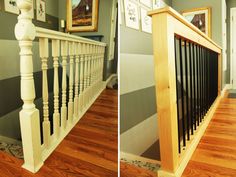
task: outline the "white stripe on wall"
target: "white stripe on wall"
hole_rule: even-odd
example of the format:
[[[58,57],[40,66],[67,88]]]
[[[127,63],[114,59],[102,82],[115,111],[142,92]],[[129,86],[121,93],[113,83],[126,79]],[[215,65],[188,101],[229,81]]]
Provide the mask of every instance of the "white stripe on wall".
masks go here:
[[[120,56],[120,94],[123,94],[131,92],[149,87],[154,86],[155,82],[154,81],[154,66],[153,55],[149,55],[131,54],[121,53]]]
[[[137,125],[133,127],[127,131],[122,134],[121,133],[120,139],[121,151],[124,152],[133,154],[138,155],[140,155],[146,151],[150,146],[156,142],[159,137],[158,132],[157,114],[155,114],[153,115]]]

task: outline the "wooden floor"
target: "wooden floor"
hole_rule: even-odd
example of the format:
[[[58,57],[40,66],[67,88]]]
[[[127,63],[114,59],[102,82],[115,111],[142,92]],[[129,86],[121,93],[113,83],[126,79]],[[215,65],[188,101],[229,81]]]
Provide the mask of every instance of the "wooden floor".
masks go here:
[[[23,161],[13,157],[0,151],[0,177],[34,177],[75,177],[116,177],[118,174],[118,159],[118,136],[117,128],[118,118],[118,97],[117,91],[111,90],[105,90],[78,123],[45,162],[44,165],[37,174],[33,174],[21,168]]]
[[[182,176],[183,177],[236,177],[236,99],[223,98],[220,103],[206,131],[189,162]]]
[[[189,162],[182,176],[183,177],[236,177],[236,99],[223,98],[220,103],[206,131]],[[157,177],[157,175],[149,171],[144,170],[134,166],[121,163],[121,177],[137,176],[142,177]]]

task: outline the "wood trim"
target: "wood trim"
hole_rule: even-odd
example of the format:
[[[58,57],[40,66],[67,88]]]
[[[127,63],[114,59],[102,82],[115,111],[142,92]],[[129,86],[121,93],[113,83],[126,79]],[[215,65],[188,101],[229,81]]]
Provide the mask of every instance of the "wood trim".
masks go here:
[[[154,30],[153,37],[154,60],[156,87],[156,97],[158,104],[157,106],[158,122],[159,127],[166,127],[159,129],[161,162],[162,168],[166,170],[171,172],[176,170],[178,165],[178,139],[177,122],[176,93],[175,68],[174,45],[174,24],[170,20],[170,16],[166,13],[153,16],[153,32]],[[161,28],[159,24],[162,24]]]
[[[208,35],[211,39],[211,34],[212,36],[211,31],[211,24],[212,22],[211,17],[212,11],[211,7],[202,7],[200,8],[195,8],[181,11],[182,16],[184,12],[185,13],[188,13],[198,11],[204,10],[208,10],[208,26],[209,24],[208,31]]]
[[[66,27],[67,32],[93,32],[98,30],[98,20],[99,4],[99,0],[93,0],[93,8],[92,12],[93,10],[92,19],[92,25],[90,26],[85,26],[73,27],[72,24],[72,18],[71,20],[72,15],[71,10],[72,12],[71,7],[71,0],[67,0],[67,6],[66,4],[67,14],[67,29]]]
[[[83,42],[89,44],[94,44],[102,46],[106,46],[106,43],[100,42],[93,40],[77,36],[69,34],[56,31],[43,28],[37,27],[36,28],[36,37],[40,38],[44,38],[55,39],[67,41],[76,42]]]
[[[222,53],[218,54],[218,96],[221,95],[222,85]]]
[[[196,32],[196,33],[204,38],[210,43],[216,47],[216,48],[221,49],[221,47],[217,44],[210,38],[204,33],[199,30],[199,29],[189,22],[181,15],[176,11],[170,7],[168,6],[160,9],[158,9],[154,10],[149,12],[148,13],[149,16],[153,16],[158,14],[167,13],[174,18],[179,21],[184,25],[189,28],[193,31]]]

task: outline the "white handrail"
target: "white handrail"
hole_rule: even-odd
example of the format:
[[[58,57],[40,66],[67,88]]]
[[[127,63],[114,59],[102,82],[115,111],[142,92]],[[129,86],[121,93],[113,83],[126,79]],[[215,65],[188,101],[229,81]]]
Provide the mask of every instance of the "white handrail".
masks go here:
[[[68,41],[75,42],[82,42],[88,44],[95,44],[101,46],[106,46],[106,43],[100,42],[93,40],[82,37],[77,36],[60,32],[43,28],[39,27],[35,27],[36,31],[36,37],[44,38],[55,39]]]

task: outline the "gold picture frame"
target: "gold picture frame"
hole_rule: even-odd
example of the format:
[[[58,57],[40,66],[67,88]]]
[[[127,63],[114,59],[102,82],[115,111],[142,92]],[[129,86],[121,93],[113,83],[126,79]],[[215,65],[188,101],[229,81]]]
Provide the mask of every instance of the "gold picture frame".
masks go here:
[[[88,32],[97,31],[98,27],[98,12],[99,0],[67,0],[67,32]]]
[[[188,10],[185,10],[180,13],[185,17],[185,19],[194,25],[208,36],[211,37],[211,7],[204,7],[200,8],[196,8]]]

